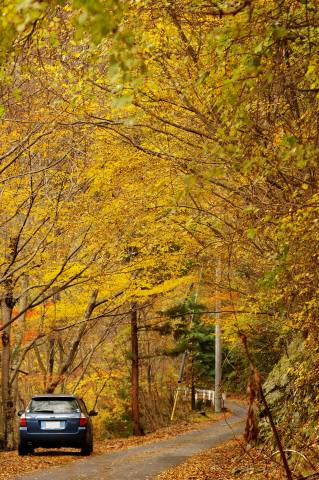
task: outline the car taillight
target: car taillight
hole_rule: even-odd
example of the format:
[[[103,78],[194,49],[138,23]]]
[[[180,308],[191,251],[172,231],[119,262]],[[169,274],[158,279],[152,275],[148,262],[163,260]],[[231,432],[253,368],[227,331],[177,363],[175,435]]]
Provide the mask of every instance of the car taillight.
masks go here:
[[[22,415],[20,418],[19,422],[21,427],[26,427],[27,425],[27,421],[25,415]]]
[[[82,413],[81,412],[80,421],[80,426],[84,426],[87,425],[88,421],[88,418]]]

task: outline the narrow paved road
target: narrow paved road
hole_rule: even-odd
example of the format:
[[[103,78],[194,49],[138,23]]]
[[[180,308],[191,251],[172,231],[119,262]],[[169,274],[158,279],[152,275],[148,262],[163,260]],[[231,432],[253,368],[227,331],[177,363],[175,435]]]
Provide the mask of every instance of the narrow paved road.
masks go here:
[[[149,479],[173,466],[180,464],[190,456],[234,437],[243,432],[245,411],[243,407],[232,402],[227,405],[234,413],[229,419],[216,422],[199,430],[190,432],[168,439],[103,455],[77,461],[64,467],[37,472],[27,475],[17,477],[17,480],[78,480],[82,479],[95,480],[145,480]]]

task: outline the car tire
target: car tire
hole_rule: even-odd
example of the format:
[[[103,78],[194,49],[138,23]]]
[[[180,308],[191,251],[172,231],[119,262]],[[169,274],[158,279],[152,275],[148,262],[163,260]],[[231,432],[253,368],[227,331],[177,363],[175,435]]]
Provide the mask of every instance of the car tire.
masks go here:
[[[33,447],[28,447],[27,445],[23,444],[19,444],[18,447],[18,454],[19,456],[23,456],[33,452],[34,451]]]
[[[93,442],[92,441],[85,443],[81,448],[81,455],[84,456],[88,456],[92,454],[93,450]]]

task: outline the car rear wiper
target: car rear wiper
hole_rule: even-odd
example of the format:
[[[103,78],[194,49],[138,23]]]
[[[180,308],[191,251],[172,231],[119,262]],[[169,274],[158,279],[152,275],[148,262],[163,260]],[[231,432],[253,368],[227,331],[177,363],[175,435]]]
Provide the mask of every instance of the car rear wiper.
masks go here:
[[[54,411],[52,410],[40,409],[38,410],[39,409],[33,410],[32,414],[33,413],[54,413]]]

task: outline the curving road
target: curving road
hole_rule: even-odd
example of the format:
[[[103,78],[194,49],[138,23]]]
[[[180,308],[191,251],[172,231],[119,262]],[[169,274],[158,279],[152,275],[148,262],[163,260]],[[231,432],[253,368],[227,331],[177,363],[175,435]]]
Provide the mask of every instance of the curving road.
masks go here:
[[[77,461],[66,466],[42,471],[22,476],[16,477],[17,480],[79,480],[83,479],[96,480],[145,480],[150,479],[171,467],[181,463],[191,456],[240,434],[243,432],[246,409],[233,402],[228,402],[227,406],[233,413],[232,417],[211,424],[198,430],[192,431],[169,439],[143,445],[115,452]]]

